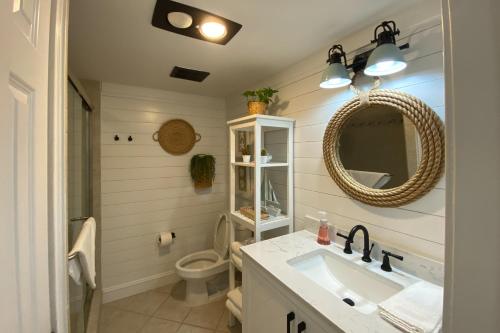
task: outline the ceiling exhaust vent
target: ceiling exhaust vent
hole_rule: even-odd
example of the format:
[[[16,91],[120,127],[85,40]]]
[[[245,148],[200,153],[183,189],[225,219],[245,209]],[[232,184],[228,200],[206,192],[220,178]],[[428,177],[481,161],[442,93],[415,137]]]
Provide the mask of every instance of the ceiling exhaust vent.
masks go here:
[[[210,73],[208,72],[195,70],[176,66],[171,70],[170,77],[176,78],[193,81],[200,82],[202,82]]]

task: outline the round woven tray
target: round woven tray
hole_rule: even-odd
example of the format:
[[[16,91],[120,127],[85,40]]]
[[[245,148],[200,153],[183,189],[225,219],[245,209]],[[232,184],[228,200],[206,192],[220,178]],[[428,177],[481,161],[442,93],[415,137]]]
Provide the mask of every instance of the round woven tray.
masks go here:
[[[187,121],[180,119],[173,119],[164,123],[157,132],[153,133],[153,140],[159,142],[160,146],[167,152],[173,155],[181,155],[190,151],[193,147],[195,143],[201,140],[200,134],[196,133],[193,127]]]
[[[323,140],[323,149],[324,161],[329,174],[341,189],[350,196],[360,201],[374,206],[389,207],[401,206],[419,198],[432,189],[442,175],[444,167],[444,127],[442,121],[432,109],[416,97],[394,90],[373,90],[368,93],[368,101],[364,103],[357,97],[352,99],[339,109],[329,123],[326,129]],[[396,110],[409,119],[415,126],[420,136],[422,153],[421,160],[416,173],[403,185],[390,189],[374,189],[364,186],[353,179],[348,173],[341,162],[339,154],[339,142],[342,128],[352,114],[371,105],[386,106]]]

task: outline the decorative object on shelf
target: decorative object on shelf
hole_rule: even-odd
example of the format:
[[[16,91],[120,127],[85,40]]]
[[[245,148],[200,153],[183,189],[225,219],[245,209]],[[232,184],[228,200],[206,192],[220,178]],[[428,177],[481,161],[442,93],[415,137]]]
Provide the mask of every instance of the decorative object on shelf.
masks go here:
[[[273,217],[277,217],[281,214],[281,210],[280,203],[275,192],[268,175],[268,172],[264,171],[263,176],[264,178],[261,187],[261,209]]]
[[[336,44],[329,49],[327,62],[329,66],[323,73],[320,85],[321,88],[340,88],[348,85],[351,81],[348,71],[350,68],[356,74],[363,71],[365,75],[377,77],[393,74],[405,69],[407,65],[401,50],[410,48],[408,42],[400,46],[396,46],[396,36],[400,34],[400,30],[398,30],[394,21],[384,21],[375,28],[374,33],[374,39],[369,43],[376,43],[377,47],[356,55],[351,64],[347,64],[346,55],[341,44]]]
[[[416,97],[394,90],[371,90],[365,93],[352,86],[350,87],[359,95],[349,101],[338,110],[330,121],[326,129],[323,140],[323,152],[325,164],[330,175],[340,188],[351,197],[362,202],[375,206],[386,207],[397,207],[413,201],[430,191],[440,178],[444,168],[444,126],[438,115],[428,106]],[[353,119],[357,122],[360,116],[372,117],[391,113],[399,117],[403,120],[400,124],[401,140],[389,139],[380,143],[373,143],[361,140],[365,136],[363,131],[367,131],[366,127],[357,128],[358,135],[342,135],[351,128],[349,124]],[[366,167],[368,161],[382,160],[380,147],[387,149],[387,145],[396,142],[404,142],[402,147],[391,146],[389,153],[401,155],[401,163],[397,164],[393,170],[387,170],[388,166],[372,165],[371,170],[362,169],[360,171],[379,172],[390,172],[393,183],[389,183],[382,189],[371,188],[363,184],[352,176],[349,170],[360,170],[355,164]],[[351,152],[341,149],[348,143],[343,140],[356,140],[357,145],[350,145]],[[376,136],[383,134],[388,130],[380,127],[369,128],[369,130],[380,130]],[[398,170],[405,170],[405,175],[396,182],[396,174]],[[349,156],[365,157],[365,161],[357,162]],[[407,143],[408,136],[413,138]]]
[[[249,163],[251,159],[251,149],[250,145],[245,145],[241,150],[243,161],[245,163]]]
[[[167,152],[173,155],[181,155],[190,151],[193,147],[195,143],[201,141],[201,135],[195,132],[194,128],[187,121],[180,119],[173,119],[164,123],[157,132],[154,133],[152,137],[154,141],[159,142],[160,146]]]
[[[266,110],[274,95],[280,91],[276,90],[269,87],[252,91],[250,90],[244,92],[243,95],[247,98],[248,112],[250,115],[257,114],[265,114]]]
[[[246,192],[247,190],[247,169],[244,167],[238,167],[238,187],[239,191]]]
[[[262,148],[261,151],[261,163],[264,164],[270,162],[272,158],[272,156],[268,154],[267,150],[264,148]]]
[[[255,209],[251,207],[240,207],[239,211],[240,211],[241,214],[255,221],[256,214],[255,213]],[[269,214],[261,210],[260,219],[262,220],[266,220],[269,218]]]
[[[198,154],[191,157],[190,168],[190,173],[196,189],[204,189],[212,187],[212,185],[215,175],[215,157],[211,155],[202,154]]]

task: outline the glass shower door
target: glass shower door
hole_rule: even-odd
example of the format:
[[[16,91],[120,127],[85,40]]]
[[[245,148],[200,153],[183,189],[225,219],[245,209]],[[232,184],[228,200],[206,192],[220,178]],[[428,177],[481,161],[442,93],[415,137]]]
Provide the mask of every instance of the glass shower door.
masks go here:
[[[67,155],[68,177],[67,181],[68,187],[68,245],[69,251],[73,246],[79,234],[84,221],[83,217],[92,216],[91,207],[91,147],[90,143],[91,123],[91,112],[87,105],[72,84],[68,81],[68,148]],[[69,276],[70,312],[70,325],[71,333],[84,333],[88,315],[88,310],[92,294],[92,289],[88,288],[84,282],[80,285],[76,284]]]

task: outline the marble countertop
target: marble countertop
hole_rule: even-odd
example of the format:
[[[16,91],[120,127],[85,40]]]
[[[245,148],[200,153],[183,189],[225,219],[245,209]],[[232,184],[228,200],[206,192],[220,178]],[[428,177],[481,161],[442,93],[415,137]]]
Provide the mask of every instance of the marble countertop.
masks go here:
[[[378,316],[378,311],[368,314],[364,314],[346,305],[340,298],[325,293],[325,289],[294,269],[287,261],[302,255],[318,249],[325,249],[353,261],[357,261],[368,269],[383,276],[401,280],[410,279],[414,281],[419,279],[398,270],[389,273],[383,272],[380,268],[381,263],[375,260],[371,263],[365,263],[361,261],[361,254],[354,252],[350,255],[344,254],[341,246],[333,243],[327,246],[319,245],[316,241],[316,235],[305,230],[245,246],[241,248],[244,255],[251,259],[268,272],[326,319],[345,332],[360,333],[398,333],[402,332]]]

